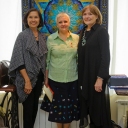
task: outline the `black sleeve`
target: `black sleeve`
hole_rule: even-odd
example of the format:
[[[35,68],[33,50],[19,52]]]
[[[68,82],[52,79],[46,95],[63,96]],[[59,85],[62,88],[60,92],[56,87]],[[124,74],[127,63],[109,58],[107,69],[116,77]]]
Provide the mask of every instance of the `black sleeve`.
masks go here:
[[[98,39],[99,41],[100,46],[101,60],[100,66],[98,74],[98,76],[104,79],[109,77],[109,69],[110,57],[109,42],[109,37],[108,33],[106,29],[102,28],[99,33]]]
[[[19,70],[19,71],[23,69],[25,69],[25,65],[22,65],[18,67],[17,70]]]

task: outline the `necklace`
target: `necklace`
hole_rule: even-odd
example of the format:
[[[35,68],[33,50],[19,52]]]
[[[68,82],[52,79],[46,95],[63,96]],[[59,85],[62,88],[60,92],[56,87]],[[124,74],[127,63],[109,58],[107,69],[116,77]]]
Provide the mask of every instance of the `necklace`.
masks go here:
[[[38,37],[38,30],[37,32],[33,32],[35,38],[37,39]]]
[[[83,47],[86,43],[86,37],[85,36],[86,30],[84,30],[84,33],[82,39],[82,45]]]

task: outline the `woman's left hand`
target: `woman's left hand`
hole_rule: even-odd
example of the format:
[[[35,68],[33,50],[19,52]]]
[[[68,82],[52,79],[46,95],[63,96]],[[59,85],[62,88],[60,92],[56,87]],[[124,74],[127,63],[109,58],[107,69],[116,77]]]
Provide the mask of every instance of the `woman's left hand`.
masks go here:
[[[24,91],[26,94],[30,94],[32,90],[32,86],[30,81],[26,81],[28,82],[25,82]]]
[[[103,79],[101,78],[97,78],[96,82],[94,86],[95,87],[95,91],[99,92],[103,91],[102,90]]]

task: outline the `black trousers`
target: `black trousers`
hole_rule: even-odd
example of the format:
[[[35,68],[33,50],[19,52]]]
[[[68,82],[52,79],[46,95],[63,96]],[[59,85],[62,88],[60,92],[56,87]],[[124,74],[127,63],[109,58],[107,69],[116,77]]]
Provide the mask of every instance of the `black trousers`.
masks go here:
[[[44,77],[43,73],[39,73],[38,78],[38,79],[35,86],[32,91],[27,98],[22,104],[23,104],[23,122],[24,128],[33,128],[34,126],[35,121],[38,109],[38,101],[42,91],[42,84],[43,86],[42,82],[44,81]]]

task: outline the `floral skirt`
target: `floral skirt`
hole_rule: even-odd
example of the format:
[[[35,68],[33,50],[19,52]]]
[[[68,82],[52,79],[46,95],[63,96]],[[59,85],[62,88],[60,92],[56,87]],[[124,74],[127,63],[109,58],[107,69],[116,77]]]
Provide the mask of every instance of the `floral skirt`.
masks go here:
[[[78,81],[75,81],[66,83],[62,83],[56,82],[54,81],[49,79],[49,84],[54,93],[52,102],[51,103],[46,95],[45,96],[43,102],[42,100],[41,109],[50,113],[49,114],[48,120],[52,122],[63,123],[69,123],[73,121],[73,120],[77,120],[76,121],[80,119],[80,105],[78,95]]]

